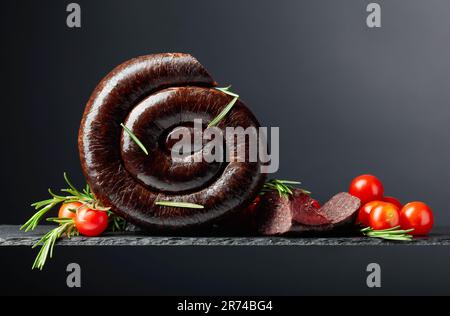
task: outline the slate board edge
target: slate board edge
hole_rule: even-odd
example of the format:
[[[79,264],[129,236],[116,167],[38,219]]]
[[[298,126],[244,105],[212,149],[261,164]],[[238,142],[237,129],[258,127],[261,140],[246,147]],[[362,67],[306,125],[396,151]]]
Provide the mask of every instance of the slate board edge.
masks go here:
[[[359,237],[337,237],[307,238],[293,237],[289,238],[283,237],[178,237],[173,237],[151,236],[129,233],[109,234],[105,236],[93,238],[77,237],[70,239],[63,239],[58,242],[57,246],[450,246],[450,234],[437,234],[427,238],[418,239],[411,242],[391,242],[378,239]],[[31,246],[38,241],[45,231],[45,227],[32,232],[27,233],[19,232],[19,226],[7,225],[0,225],[0,247]],[[441,227],[440,231],[450,231]]]

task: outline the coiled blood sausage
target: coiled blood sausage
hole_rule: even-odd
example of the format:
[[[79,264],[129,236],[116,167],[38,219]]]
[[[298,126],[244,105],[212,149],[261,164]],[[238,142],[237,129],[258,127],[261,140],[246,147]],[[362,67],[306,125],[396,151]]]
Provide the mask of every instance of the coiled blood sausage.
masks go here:
[[[237,212],[246,207],[260,190],[265,178],[260,171],[260,162],[238,161],[234,156],[241,145],[248,153],[248,143],[235,143],[229,151],[223,150],[224,161],[207,162],[203,159],[176,159],[172,157],[171,150],[174,143],[171,135],[181,128],[193,129],[194,119],[202,119],[202,129],[228,105],[233,97],[214,88],[217,84],[200,63],[188,54],[168,53],[138,57],[119,65],[100,82],[92,94],[86,106],[80,127],[78,143],[82,168],[87,181],[98,200],[129,221],[141,227],[171,230],[203,226]],[[216,125],[225,133],[225,127],[259,127],[258,120],[239,99],[230,112]],[[203,209],[154,205],[156,201],[186,202],[202,205]],[[122,127],[122,122],[142,143],[148,151],[148,156]],[[203,142],[188,155],[200,155],[209,145]]]

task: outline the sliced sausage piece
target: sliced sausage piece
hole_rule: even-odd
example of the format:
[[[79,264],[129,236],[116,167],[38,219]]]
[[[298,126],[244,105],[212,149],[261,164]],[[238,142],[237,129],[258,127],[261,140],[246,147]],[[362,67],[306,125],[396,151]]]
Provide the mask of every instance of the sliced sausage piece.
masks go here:
[[[266,192],[261,198],[257,216],[258,232],[264,235],[276,235],[285,233],[289,231],[292,225],[292,217],[291,202],[289,198],[282,196],[280,196],[278,192]]]
[[[310,195],[306,194],[303,190],[297,189],[293,191],[293,195],[291,198],[291,205],[293,217],[293,221],[299,224],[311,226],[326,225],[332,223],[325,216],[319,213],[319,209],[314,206],[314,199],[312,199]]]
[[[342,192],[335,195],[318,210],[316,211],[318,215],[326,219],[328,222],[321,225],[314,225],[316,226],[300,224],[293,225],[289,233],[292,234],[303,234],[307,233],[314,234],[327,234],[344,231],[350,231],[353,226],[354,221],[361,204],[360,200],[346,192]]]
[[[314,208],[312,204],[313,200],[311,197],[300,190],[295,190],[293,195],[289,198],[279,196],[278,192],[268,192],[262,196],[258,213],[258,230],[261,234],[268,235],[273,235],[289,233],[292,234],[324,234],[336,232],[351,226],[354,220],[361,203],[359,199],[345,192],[339,193],[334,196],[319,209]]]
[[[341,192],[334,196],[318,210],[318,214],[322,215],[324,217],[332,224],[336,226],[347,223],[352,223],[356,216],[357,212],[361,205],[361,200],[353,196],[346,192]]]

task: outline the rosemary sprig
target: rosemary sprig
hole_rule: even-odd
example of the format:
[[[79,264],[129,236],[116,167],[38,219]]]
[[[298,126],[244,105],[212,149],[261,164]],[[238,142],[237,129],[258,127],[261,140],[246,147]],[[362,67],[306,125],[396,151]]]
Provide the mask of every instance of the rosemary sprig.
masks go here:
[[[375,238],[397,241],[408,241],[412,240],[413,236],[409,233],[413,231],[415,229],[411,229],[405,230],[400,229],[399,230],[400,226],[395,226],[395,227],[387,229],[381,230],[375,230],[370,227],[367,227],[363,229],[361,229],[361,233],[365,236]]]
[[[86,185],[80,192],[71,182],[65,172],[63,177],[69,187],[60,191],[65,195],[58,195],[49,190],[51,198],[31,204],[37,211],[20,229],[27,231],[35,229],[44,216],[57,205],[63,203],[78,202],[82,203],[90,208],[100,211],[105,211],[108,215],[111,227],[113,231],[121,231],[125,230],[127,223],[124,219],[113,213],[109,207],[105,207],[98,201],[88,185]],[[46,220],[50,222],[55,223],[59,226],[51,230],[42,237],[33,247],[42,246],[33,264],[33,269],[38,269],[42,270],[48,257],[52,257],[54,247],[58,239],[64,236],[71,237],[79,235],[79,233],[75,226],[74,219],[70,218],[59,218],[51,217]],[[75,213],[78,210],[69,210]]]
[[[110,223],[111,230],[114,232],[121,232],[126,230],[127,225],[127,221],[121,217],[116,215],[110,211],[108,211],[108,212]]]
[[[136,144],[137,145],[140,147],[143,152],[147,155],[149,154],[147,149],[146,148],[143,144],[131,130],[122,123],[120,124],[124,130]]]
[[[42,237],[32,248],[37,248],[35,247],[42,246],[33,264],[32,269],[37,269],[42,270],[46,262],[47,258],[53,258],[53,250],[57,240],[64,234],[65,234],[70,238],[76,234],[76,229],[74,229],[74,224],[72,219],[68,219],[65,221],[61,221],[61,225],[51,230]]]
[[[215,89],[233,97],[233,98],[221,112],[208,124],[208,128],[211,127],[216,126],[229,112],[233,107],[239,98],[239,95],[231,91],[230,92],[231,85],[226,87],[220,88],[215,88]]]
[[[97,203],[94,195],[90,189],[87,185],[81,192],[76,189],[72,184],[68,178],[67,174],[64,172],[64,178],[68,186],[68,188],[60,190],[62,192],[68,194],[64,196],[53,193],[51,189],[47,189],[52,198],[36,202],[30,205],[38,211],[19,229],[27,231],[33,230],[37,227],[43,216],[44,216],[57,205],[61,203],[80,202],[87,204],[97,205]]]
[[[185,208],[202,209],[205,207],[202,205],[192,203],[182,202],[163,201],[157,201],[156,200],[155,205],[172,207]]]
[[[48,232],[36,243],[32,246],[32,250],[33,249],[41,245],[41,248],[37,255],[33,264],[32,269],[37,269],[42,270],[48,258],[52,258],[55,245],[58,240],[64,236],[70,239],[71,238],[80,235],[74,224],[74,219],[70,218],[47,218],[46,221],[58,224],[59,226],[53,229]],[[106,211],[110,219],[110,226],[114,232],[121,231],[125,230],[127,223],[124,219],[116,215],[110,211]]]
[[[230,85],[226,87],[219,87],[215,88],[215,89],[220,91],[224,93],[234,97],[239,98],[239,95],[231,91],[230,90],[232,86]]]
[[[293,189],[295,189],[295,186],[301,184],[301,182],[285,180],[273,179],[264,184],[261,194],[264,194],[265,192],[272,191],[278,191],[280,197],[287,197],[293,194]],[[301,189],[304,193],[309,195],[312,193],[311,192]]]

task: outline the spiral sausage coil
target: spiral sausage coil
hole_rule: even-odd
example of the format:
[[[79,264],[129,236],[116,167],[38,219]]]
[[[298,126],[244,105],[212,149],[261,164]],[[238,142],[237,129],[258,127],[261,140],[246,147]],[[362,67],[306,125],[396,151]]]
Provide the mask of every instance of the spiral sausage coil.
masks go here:
[[[221,162],[198,162],[172,159],[170,135],[181,127],[192,128],[194,119],[201,119],[206,124],[216,117],[233,98],[229,95],[214,88],[217,84],[200,63],[191,55],[178,53],[166,53],[138,57],[119,65],[100,82],[92,94],[86,106],[80,127],[78,140],[81,165],[87,181],[99,201],[127,220],[143,228],[170,230],[204,226],[237,213],[248,205],[260,190],[265,178],[260,171],[260,162],[241,162],[231,159]],[[258,120],[239,99],[230,112],[218,123],[217,128],[223,130],[227,127],[259,127]],[[192,203],[205,207],[200,209],[155,205],[156,201],[170,201]],[[122,127],[122,123],[139,139],[148,151],[147,156]],[[196,155],[202,152],[205,146],[201,148],[190,154]]]

